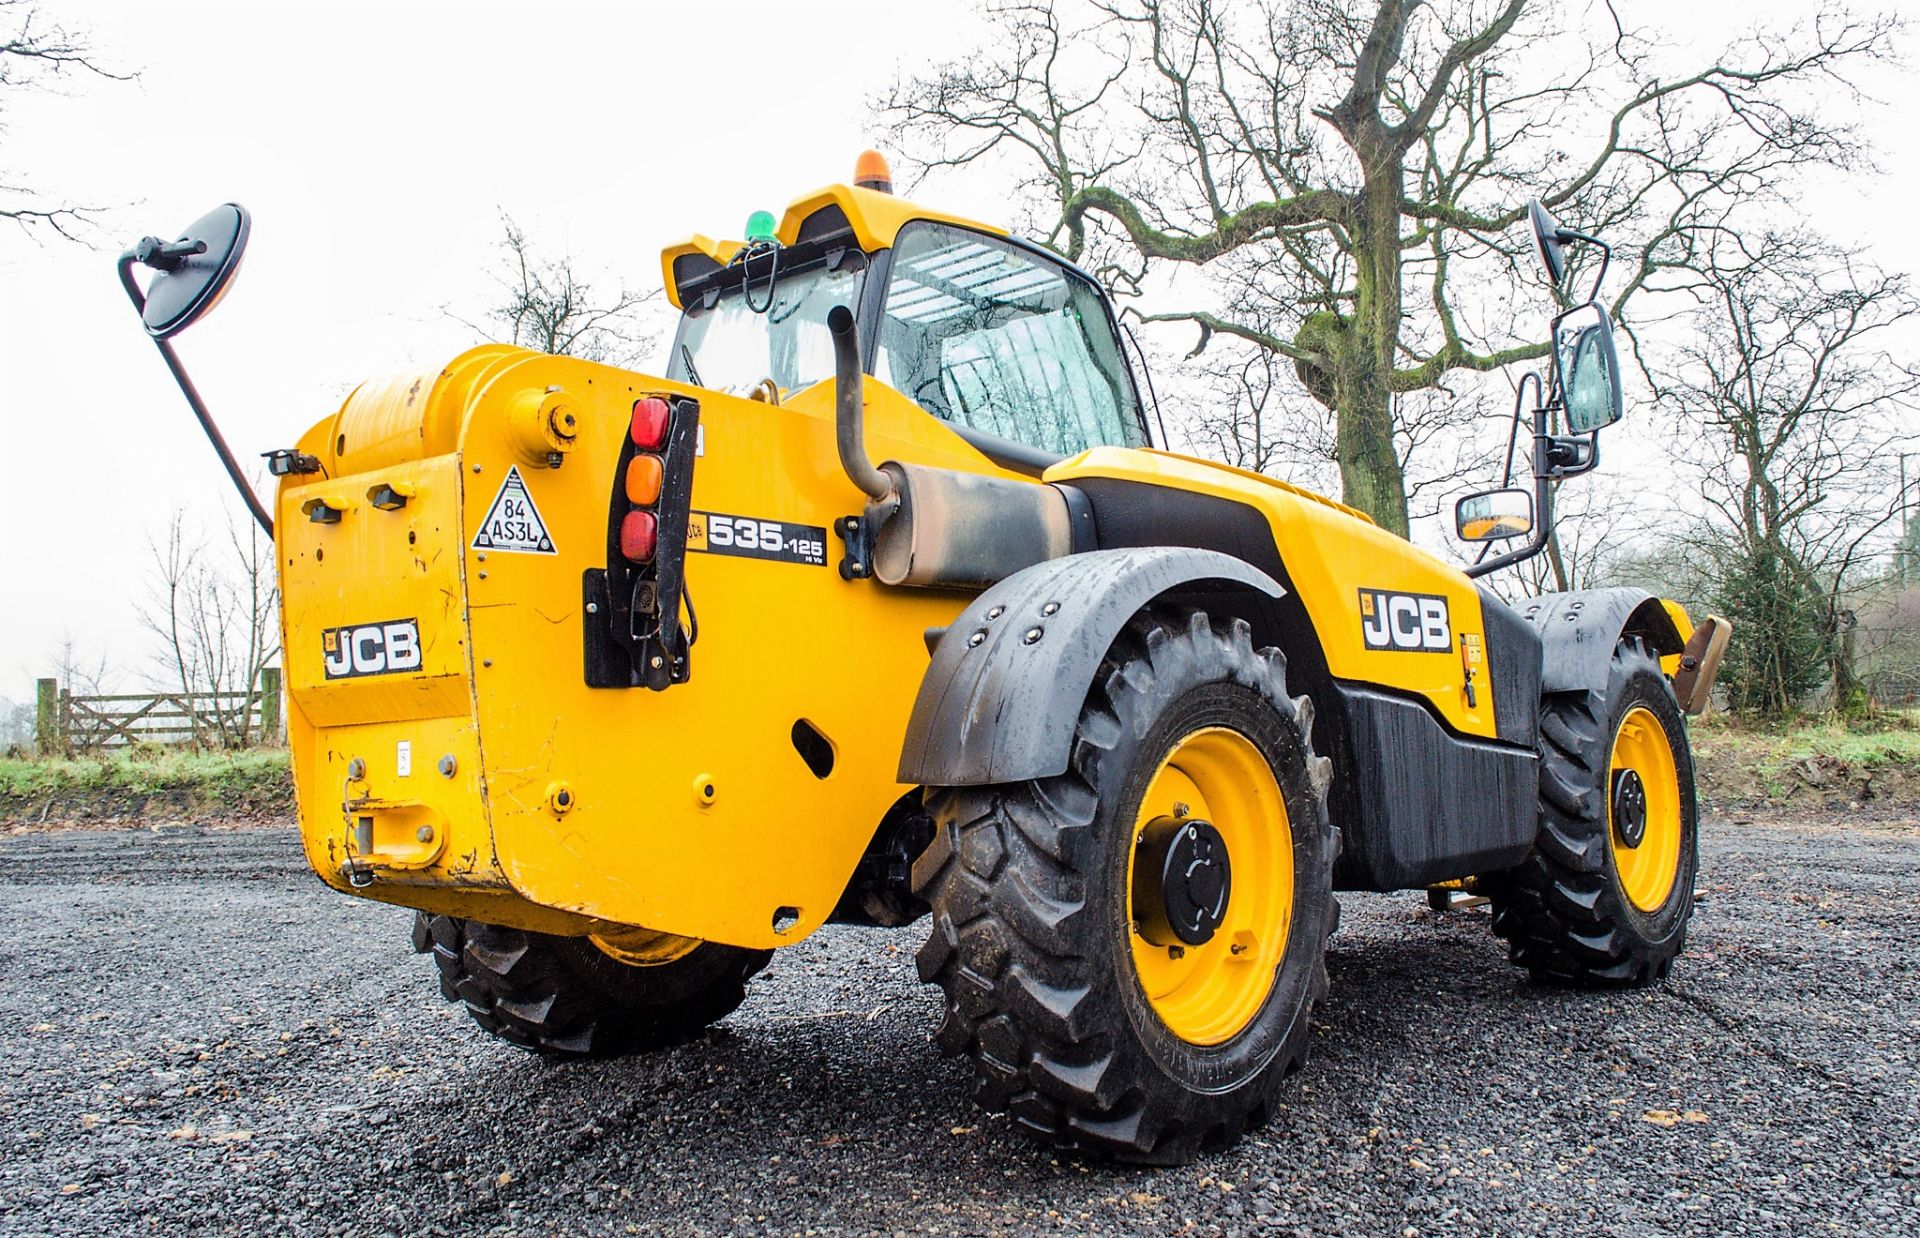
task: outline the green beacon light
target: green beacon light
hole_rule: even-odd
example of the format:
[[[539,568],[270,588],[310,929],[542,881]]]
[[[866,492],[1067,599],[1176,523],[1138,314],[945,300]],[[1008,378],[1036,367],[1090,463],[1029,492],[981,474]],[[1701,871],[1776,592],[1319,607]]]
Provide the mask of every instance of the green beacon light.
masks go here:
[[[760,210],[750,214],[746,225],[745,240],[750,246],[777,242],[775,217],[770,211]]]

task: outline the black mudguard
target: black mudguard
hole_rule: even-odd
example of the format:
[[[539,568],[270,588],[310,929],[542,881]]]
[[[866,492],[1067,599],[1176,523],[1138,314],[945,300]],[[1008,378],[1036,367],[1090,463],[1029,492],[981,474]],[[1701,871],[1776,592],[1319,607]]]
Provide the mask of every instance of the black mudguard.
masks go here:
[[[1224,591],[1278,599],[1286,591],[1267,574],[1234,557],[1214,551],[1180,547],[1145,547],[1093,551],[1045,561],[1014,573],[979,596],[948,628],[935,648],[906,732],[898,774],[902,783],[938,786],[989,785],[1053,776],[1067,770],[1074,725],[1102,659],[1130,617],[1154,600],[1170,594],[1216,597]]]
[[[1543,640],[1542,693],[1605,690],[1615,647],[1624,634],[1642,637],[1656,658],[1682,652],[1686,641],[1659,600],[1648,592],[1630,586],[1542,595],[1519,602],[1515,609],[1538,630]]]

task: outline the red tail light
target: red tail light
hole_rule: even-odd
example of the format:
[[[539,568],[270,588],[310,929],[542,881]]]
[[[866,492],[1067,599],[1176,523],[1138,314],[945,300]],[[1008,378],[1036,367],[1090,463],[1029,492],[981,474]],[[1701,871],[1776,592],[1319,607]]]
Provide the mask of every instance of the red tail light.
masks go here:
[[[631,561],[638,563],[650,562],[654,556],[657,542],[657,521],[653,512],[641,510],[627,512],[622,521],[620,531],[620,545],[622,554]]]
[[[667,401],[658,397],[647,397],[636,401],[633,406],[630,431],[633,442],[641,449],[649,451],[657,450],[663,443],[668,427],[670,411]]]

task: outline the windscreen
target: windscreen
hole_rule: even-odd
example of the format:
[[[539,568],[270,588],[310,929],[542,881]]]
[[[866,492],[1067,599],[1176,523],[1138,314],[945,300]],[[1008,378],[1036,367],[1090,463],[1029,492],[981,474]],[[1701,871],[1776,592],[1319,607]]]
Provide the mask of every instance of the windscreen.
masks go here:
[[[1066,456],[1100,445],[1138,446],[1145,442],[1144,428],[1114,330],[1099,291],[1082,277],[1038,252],[993,237],[946,225],[918,222],[903,229],[895,245],[875,368],[875,375],[943,419]]]
[[[669,362],[669,376],[717,390],[743,391],[769,378],[783,390],[793,390],[834,375],[832,340],[826,326],[827,313],[836,305],[857,309],[867,273],[864,262],[856,258],[833,270],[822,264],[781,270],[776,264],[755,261],[744,283],[733,283],[710,304],[698,304],[686,311]]]

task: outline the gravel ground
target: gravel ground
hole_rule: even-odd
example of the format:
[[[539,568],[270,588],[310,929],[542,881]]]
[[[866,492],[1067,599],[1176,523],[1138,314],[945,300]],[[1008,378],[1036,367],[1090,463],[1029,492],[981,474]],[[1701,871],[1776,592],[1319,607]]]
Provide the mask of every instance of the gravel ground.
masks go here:
[[[1114,1168],[1039,1151],[967,1102],[962,1068],[930,1048],[938,998],[912,975],[917,934],[833,928],[776,957],[739,1012],[703,1040],[662,1055],[613,1063],[551,1065],[489,1040],[437,995],[430,964],[407,949],[408,913],[333,895],[306,874],[287,830],[72,833],[0,841],[0,1232],[11,1234],[280,1233],[1086,1233],[1913,1234],[1920,1229],[1920,997],[1910,928],[1920,907],[1920,819],[1883,809],[1793,820],[1709,816],[1693,945],[1666,987],[1627,994],[1571,994],[1534,987],[1506,964],[1481,910],[1431,916],[1418,895],[1348,897],[1313,1057],[1269,1127],[1231,1152],[1172,1172]]]

